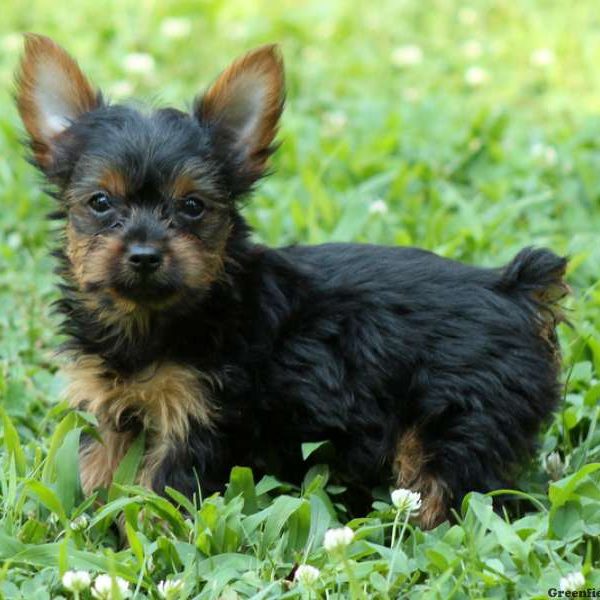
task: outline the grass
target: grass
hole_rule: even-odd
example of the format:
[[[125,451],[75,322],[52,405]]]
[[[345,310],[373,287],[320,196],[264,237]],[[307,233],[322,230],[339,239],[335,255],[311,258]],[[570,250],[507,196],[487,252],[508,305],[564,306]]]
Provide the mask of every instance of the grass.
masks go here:
[[[60,578],[69,568],[124,577],[138,598],[159,598],[158,582],[172,578],[183,582],[175,598],[430,598],[544,598],[568,573],[583,572],[586,587],[600,588],[600,432],[598,426],[600,387],[600,117],[600,17],[595,0],[573,2],[484,0],[466,6],[450,0],[384,0],[375,4],[342,1],[153,0],[66,3],[36,0],[3,4],[0,27],[0,381],[2,449],[0,461],[0,597],[35,599],[70,597]],[[255,482],[248,469],[234,468],[227,493],[190,505],[173,493],[164,500],[130,484],[138,456],[132,450],[102,507],[82,498],[77,475],[77,438],[88,424],[81,415],[69,414],[59,392],[64,384],[51,353],[59,341],[49,307],[56,294],[49,255],[54,227],[43,218],[52,202],[40,193],[38,177],[20,156],[21,127],[11,101],[11,83],[20,48],[19,31],[45,32],[66,46],[109,96],[135,95],[151,103],[185,105],[236,55],[257,44],[280,40],[288,67],[288,106],[281,133],[282,147],[275,159],[276,175],[264,183],[245,211],[259,239],[271,244],[340,240],[417,245],[475,264],[500,265],[525,245],[547,245],[572,257],[568,277],[575,293],[568,303],[572,327],[561,326],[566,392],[560,411],[544,433],[538,458],[525,469],[520,485],[536,507],[507,517],[492,513],[489,497],[474,495],[465,501],[456,525],[421,532],[394,511],[386,494],[377,499],[371,513],[349,523],[355,539],[342,553],[329,555],[322,546],[325,529],[348,520],[324,467],[311,467],[300,490],[270,478]],[[322,570],[313,586],[288,583],[293,566],[305,562]],[[123,522],[130,545],[120,548],[112,524]]]

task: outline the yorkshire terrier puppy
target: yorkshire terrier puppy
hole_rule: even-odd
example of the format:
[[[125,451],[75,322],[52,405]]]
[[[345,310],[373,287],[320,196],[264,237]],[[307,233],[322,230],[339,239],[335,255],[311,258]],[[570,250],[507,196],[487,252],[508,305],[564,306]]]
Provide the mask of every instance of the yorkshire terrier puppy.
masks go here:
[[[17,104],[29,138],[32,160],[48,181],[61,207],[56,215],[65,222],[58,258],[62,285],[58,307],[64,316],[71,406],[95,414],[102,442],[89,438],[81,449],[81,479],[85,492],[109,486],[116,468],[138,433],[145,430],[146,447],[137,481],[161,493],[167,485],[189,495],[223,490],[233,465],[244,465],[294,481],[303,473],[301,442],[329,440],[335,450],[331,471],[352,490],[385,484],[410,488],[423,494],[420,523],[427,528],[442,522],[470,489],[484,492],[511,485],[515,471],[532,453],[540,428],[560,399],[558,348],[554,327],[562,315],[557,303],[567,290],[563,277],[567,261],[544,249],[524,249],[505,267],[488,269],[464,265],[418,249],[349,244],[268,248],[253,242],[239,206],[267,169],[284,103],[284,68],[276,46],[262,46],[234,62],[194,103],[190,113],[171,108],[144,111],[132,106],[109,103],[94,89],[74,60],[48,37],[27,35],[17,86]]]

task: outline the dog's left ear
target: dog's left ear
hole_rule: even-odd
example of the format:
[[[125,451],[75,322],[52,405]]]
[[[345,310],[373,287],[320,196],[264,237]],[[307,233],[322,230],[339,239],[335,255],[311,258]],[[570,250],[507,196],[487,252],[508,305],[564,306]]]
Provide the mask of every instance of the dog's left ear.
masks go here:
[[[101,96],[93,88],[73,58],[62,48],[51,39],[41,35],[25,34],[25,48],[17,78],[16,100],[19,112],[28,133],[34,156],[38,165],[43,169],[51,168],[54,158],[54,143],[64,131],[83,114],[97,108],[101,103]]]
[[[274,150],[273,141],[277,133],[278,123],[283,108],[285,93],[283,62],[277,45],[267,45],[254,50],[234,62],[221,74],[204,95],[197,100],[194,108],[197,118],[204,124],[208,125],[213,132],[216,147],[227,161],[233,159],[235,168],[240,172],[236,174],[250,185],[264,174],[267,160]]]

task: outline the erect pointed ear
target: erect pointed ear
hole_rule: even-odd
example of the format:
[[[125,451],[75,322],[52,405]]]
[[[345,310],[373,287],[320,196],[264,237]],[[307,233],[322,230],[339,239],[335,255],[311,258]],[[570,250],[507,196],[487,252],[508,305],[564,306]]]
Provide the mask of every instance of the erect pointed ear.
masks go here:
[[[51,166],[53,158],[53,145],[57,137],[67,129],[71,123],[83,114],[101,105],[101,96],[95,92],[73,58],[63,49],[48,37],[34,34],[25,34],[25,47],[16,81],[17,88],[16,95],[17,107],[30,139],[34,157],[41,168],[47,168]]]
[[[221,146],[226,157],[235,159],[237,169],[242,171],[239,175],[250,184],[264,174],[267,160],[274,150],[273,144],[284,103],[285,91],[283,62],[277,45],[265,45],[254,50],[232,63],[217,79],[203,96],[196,101],[195,112],[199,119],[213,128],[217,146]]]

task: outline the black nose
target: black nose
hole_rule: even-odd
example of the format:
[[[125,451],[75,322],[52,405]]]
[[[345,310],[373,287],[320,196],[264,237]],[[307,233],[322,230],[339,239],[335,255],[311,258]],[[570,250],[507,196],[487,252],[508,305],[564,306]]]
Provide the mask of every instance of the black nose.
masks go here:
[[[132,244],[129,249],[127,259],[129,264],[132,269],[141,274],[148,274],[152,273],[158,269],[162,262],[162,252],[156,247],[151,245],[139,244]]]

